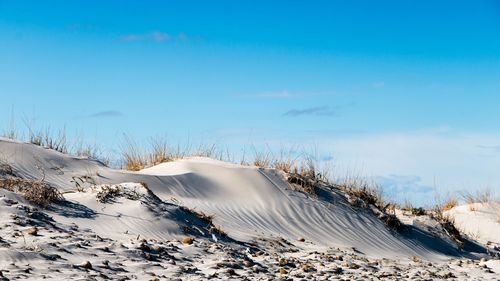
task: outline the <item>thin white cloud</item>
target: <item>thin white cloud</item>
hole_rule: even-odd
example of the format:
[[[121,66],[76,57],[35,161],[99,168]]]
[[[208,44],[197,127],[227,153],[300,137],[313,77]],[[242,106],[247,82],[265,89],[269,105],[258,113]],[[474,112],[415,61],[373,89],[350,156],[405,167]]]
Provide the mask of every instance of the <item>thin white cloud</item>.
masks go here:
[[[477,147],[482,149],[498,152],[500,152],[500,145],[478,145]]]
[[[102,111],[96,112],[92,114],[88,115],[88,117],[93,118],[111,117],[119,117],[123,116],[123,113],[119,111],[113,110],[104,110],[106,111]]]
[[[373,88],[379,89],[385,87],[385,82],[383,81],[376,81],[378,82],[374,82],[372,85]]]
[[[258,93],[254,95],[253,96],[253,97],[270,98],[286,98],[284,99],[290,98],[297,97],[300,95],[289,93],[291,92],[286,91],[282,91],[280,92],[270,92]]]
[[[357,163],[358,168],[361,162],[363,172],[369,176],[384,177],[391,175],[415,175],[419,177],[419,186],[435,186],[438,191],[442,193],[465,189],[472,190],[490,187],[500,193],[500,175],[497,170],[500,165],[500,158],[497,151],[493,149],[488,150],[478,147],[490,144],[500,143],[500,135],[492,135],[472,133],[462,134],[431,129],[409,132],[401,132],[381,134],[334,137],[327,138],[321,141],[319,145],[324,150],[331,152],[339,163],[345,164],[348,170],[349,163]]]
[[[124,41],[131,42],[144,41],[148,41],[160,43],[162,42],[177,41],[183,42],[194,41],[200,41],[202,37],[198,36],[191,37],[182,32],[176,35],[171,34],[159,31],[155,31],[146,33],[138,34],[130,34],[120,37]]]
[[[288,116],[295,117],[307,115],[320,116],[334,116],[338,115],[337,108],[333,108],[328,106],[317,106],[319,107],[314,107],[302,109],[292,109],[284,113],[283,116]]]
[[[122,40],[130,42],[137,41],[146,41],[163,42],[171,40],[172,36],[166,33],[158,31],[153,31],[153,32],[142,34],[130,34],[122,37]]]
[[[403,204],[407,201],[411,201],[414,206],[423,206],[428,207],[436,202],[433,200],[436,195],[436,189],[432,186],[423,184],[421,176],[411,175],[396,175],[392,174],[387,176],[379,176],[375,177],[375,181],[380,185],[383,186],[383,192],[385,196],[398,203]]]
[[[238,97],[249,98],[259,98],[280,99],[304,98],[312,97],[325,96],[331,96],[334,94],[322,93],[302,93],[292,92],[285,90],[281,90],[283,91],[276,91],[262,92],[250,94],[243,94],[237,95]]]
[[[152,37],[154,41],[158,42],[162,42],[171,40],[171,36],[169,34],[157,31],[156,31],[152,33],[151,36]]]
[[[335,130],[324,133],[316,131],[295,131],[291,133],[279,128],[271,129],[257,133],[248,130],[225,132],[220,132],[226,140],[230,139],[232,143],[247,144],[257,147],[270,148],[279,151],[284,147],[291,147],[296,145],[301,149],[317,151],[321,164],[330,169],[332,178],[351,176],[367,177],[383,185],[387,196],[402,203],[407,199],[417,205],[432,205],[454,193],[466,191],[472,192],[489,188],[495,196],[500,196],[500,174],[497,169],[500,165],[499,149],[500,134],[490,134],[474,132],[458,132],[447,126],[415,130],[380,133],[372,133],[348,130],[344,131]]]

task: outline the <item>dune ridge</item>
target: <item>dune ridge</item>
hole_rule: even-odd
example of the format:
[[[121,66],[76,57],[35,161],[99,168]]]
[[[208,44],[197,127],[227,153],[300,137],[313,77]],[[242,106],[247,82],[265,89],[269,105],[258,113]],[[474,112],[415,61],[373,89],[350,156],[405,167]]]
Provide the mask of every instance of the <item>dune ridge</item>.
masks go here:
[[[279,241],[302,252],[336,250],[355,253],[368,258],[381,259],[408,260],[416,258],[433,262],[445,262],[451,259],[478,259],[488,257],[485,248],[471,240],[462,249],[449,240],[438,237],[422,228],[409,225],[400,233],[386,226],[368,207],[353,206],[342,191],[320,187],[316,196],[298,191],[286,180],[283,171],[238,165],[201,157],[193,157],[161,164],[135,172],[112,169],[97,161],[69,156],[56,151],[29,144],[0,139],[0,156],[7,160],[17,175],[29,179],[41,179],[59,189],[65,198],[65,204],[55,204],[43,212],[57,224],[61,224],[63,229],[75,225],[94,235],[120,243],[128,241],[180,241],[188,235],[209,243],[225,243],[244,249],[258,248],[269,241]],[[127,194],[113,197],[111,202],[99,202],[95,197],[103,188],[112,188],[134,193],[132,197]],[[29,261],[36,258],[30,255],[12,256],[12,252],[3,249],[0,254],[4,261]],[[28,205],[20,196],[11,192],[0,190],[0,196]],[[200,219],[200,215],[211,218],[208,222]]]

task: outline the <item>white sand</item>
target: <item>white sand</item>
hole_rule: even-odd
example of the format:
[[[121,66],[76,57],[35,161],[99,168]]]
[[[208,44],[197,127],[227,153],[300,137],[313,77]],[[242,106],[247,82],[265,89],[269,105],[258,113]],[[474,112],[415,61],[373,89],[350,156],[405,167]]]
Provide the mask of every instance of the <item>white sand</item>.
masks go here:
[[[41,178],[45,173],[45,180],[65,193],[64,198],[71,203],[58,204],[42,212],[52,218],[57,228],[46,227],[47,221],[39,221],[40,234],[34,237],[23,235],[12,238],[15,233],[30,228],[33,223],[18,224],[14,215],[20,218],[29,217],[30,212],[18,206],[33,207],[16,194],[1,189],[0,219],[3,224],[0,233],[9,246],[2,247],[0,242],[0,270],[6,275],[21,277],[22,271],[11,264],[30,264],[38,274],[38,278],[44,274],[44,258],[40,253],[57,253],[62,258],[52,261],[53,266],[61,269],[61,276],[77,277],[82,267],[74,266],[88,260],[92,263],[102,263],[104,258],[127,271],[119,273],[108,268],[83,270],[92,276],[115,274],[143,279],[154,277],[146,273],[154,263],[158,265],[156,276],[190,276],[189,279],[203,279],[214,273],[234,267],[237,273],[249,277],[279,277],[276,272],[281,266],[289,274],[309,274],[306,270],[286,264],[280,265],[280,256],[293,261],[294,265],[310,263],[324,264],[322,270],[315,264],[313,274],[339,275],[337,268],[343,268],[344,277],[361,278],[365,272],[372,272],[374,276],[397,265],[403,269],[389,271],[387,276],[411,276],[414,268],[420,266],[423,272],[452,272],[466,279],[472,275],[462,275],[462,265],[450,269],[451,264],[457,260],[489,258],[479,247],[461,250],[454,244],[420,228],[409,226],[402,234],[391,230],[368,209],[351,206],[341,191],[320,190],[318,199],[292,189],[280,172],[231,164],[204,158],[192,158],[163,164],[137,172],[129,172],[107,168],[95,161],[75,158],[29,144],[0,140],[0,155],[10,163],[18,175],[27,178]],[[106,184],[126,190],[136,190],[140,198],[115,197],[111,202],[104,203],[96,201],[96,195]],[[182,206],[214,216],[214,224],[229,235],[229,239],[209,233],[209,227]],[[476,262],[467,263],[463,272],[487,278],[493,277]],[[244,264],[249,258],[245,255],[250,255],[253,263],[262,262],[262,268],[249,267],[248,272],[236,266],[227,264],[217,265],[222,260]],[[193,245],[187,246],[175,241],[187,236],[197,237]],[[411,259],[433,261],[432,267],[424,262],[411,266]],[[376,272],[366,269],[370,261],[378,263]],[[160,253],[156,261],[150,261],[147,255]],[[169,248],[163,251],[150,251],[148,247]],[[142,238],[147,245],[146,250],[140,245]],[[354,259],[351,263],[336,258]],[[493,261],[487,269],[498,265]],[[257,255],[258,248],[266,254]],[[189,266],[198,269],[190,273]],[[175,269],[170,263],[177,260]],[[145,183],[149,192],[139,183]],[[76,180],[81,191],[77,192]],[[300,236],[305,242],[296,241]],[[388,259],[384,266],[382,258]]]
[[[455,207],[445,213],[454,219],[455,225],[464,233],[484,244],[493,244],[500,245],[500,202],[495,202],[493,201],[488,203],[476,203],[463,205]]]

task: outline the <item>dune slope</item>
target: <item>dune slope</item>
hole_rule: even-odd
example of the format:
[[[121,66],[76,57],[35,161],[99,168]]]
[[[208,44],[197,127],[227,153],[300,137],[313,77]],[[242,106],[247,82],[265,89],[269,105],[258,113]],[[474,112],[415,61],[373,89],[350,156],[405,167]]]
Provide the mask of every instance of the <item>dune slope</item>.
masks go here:
[[[318,199],[294,190],[277,171],[231,164],[204,158],[191,158],[163,164],[137,172],[130,172],[108,168],[96,161],[71,157],[51,150],[28,144],[2,140],[0,144],[0,157],[8,161],[18,175],[27,178],[42,178],[65,193],[65,199],[86,209],[90,215],[79,215],[69,216],[61,210],[53,209],[52,214],[56,220],[75,223],[93,230],[100,235],[116,238],[124,238],[134,235],[157,239],[169,239],[182,236],[182,230],[175,216],[157,215],[168,212],[160,209],[152,211],[138,201],[102,206],[87,192],[76,192],[76,182],[86,185],[96,184],[145,183],[151,192],[167,206],[184,206],[214,216],[214,223],[238,241],[249,242],[261,238],[281,237],[294,242],[299,236],[305,239],[304,247],[315,248],[325,248],[332,247],[344,249],[355,248],[358,252],[370,256],[395,258],[417,256],[430,260],[444,259],[451,256],[461,256],[474,257],[473,253],[460,251],[456,247],[429,234],[416,229],[398,233],[390,229],[368,210],[351,206],[340,191],[323,190]]]

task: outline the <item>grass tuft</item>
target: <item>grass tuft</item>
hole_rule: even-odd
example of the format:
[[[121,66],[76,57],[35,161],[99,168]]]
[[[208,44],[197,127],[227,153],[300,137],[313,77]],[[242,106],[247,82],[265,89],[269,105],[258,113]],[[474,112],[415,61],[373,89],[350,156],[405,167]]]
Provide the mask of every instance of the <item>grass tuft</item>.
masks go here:
[[[151,140],[151,144],[152,152],[149,157],[149,164],[154,166],[162,163],[169,162],[175,160],[173,155],[172,154],[167,142],[165,140],[158,138]]]
[[[0,188],[8,190],[13,192],[17,192],[22,193],[23,197],[30,202],[40,206],[46,208],[51,204],[63,200],[61,193],[54,187],[45,182],[25,179],[15,178],[10,177],[8,178],[0,178]]]
[[[456,198],[452,197],[451,197],[443,204],[441,208],[442,212],[448,211],[452,209],[458,205],[458,200]]]
[[[263,152],[261,151],[256,151],[254,157],[253,165],[260,168],[267,168],[271,167],[272,159],[271,153],[268,151]]]
[[[103,185],[99,186],[100,190],[97,192],[96,197],[97,201],[101,203],[107,203],[114,202],[115,199],[119,197],[124,197],[130,200],[137,200],[142,199],[143,195],[134,190],[127,189],[120,185],[110,185]]]
[[[28,126],[29,137],[28,139],[30,143],[36,145],[55,150],[59,152],[67,154],[68,152],[68,146],[65,129],[59,130],[57,134],[54,134],[48,126],[44,131],[43,129],[35,130]]]
[[[490,189],[485,189],[483,190],[479,190],[474,193],[468,192],[462,194],[463,199],[468,203],[466,204],[483,203],[487,203],[492,201],[493,195]]]
[[[122,151],[122,155],[124,159],[125,165],[125,169],[132,171],[139,171],[145,168],[148,164],[148,159],[138,146],[137,143],[130,138],[125,135],[125,145]]]
[[[208,230],[210,234],[216,234],[222,237],[226,237],[227,233],[220,227],[216,227],[213,222],[215,215],[208,215],[200,211],[190,208],[183,206],[179,206],[181,209],[185,211],[194,215],[195,216],[208,227]]]

